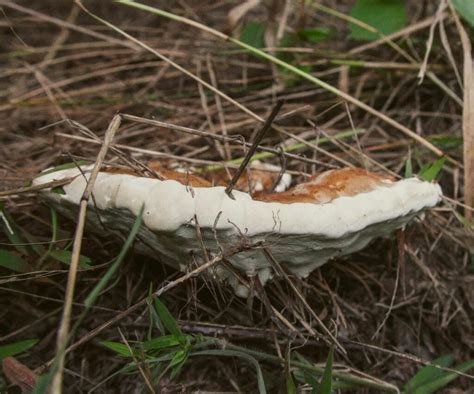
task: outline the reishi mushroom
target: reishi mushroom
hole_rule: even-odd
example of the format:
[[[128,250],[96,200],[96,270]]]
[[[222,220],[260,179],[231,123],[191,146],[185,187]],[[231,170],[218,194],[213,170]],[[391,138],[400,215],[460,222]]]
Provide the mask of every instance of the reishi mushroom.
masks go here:
[[[441,200],[442,192],[439,185],[414,178],[399,180],[355,168],[327,171],[307,181],[280,193],[261,194],[251,197],[248,193],[234,190],[232,200],[225,192],[223,186],[211,186],[209,181],[196,175],[179,173],[175,171],[163,171],[163,180],[141,176],[108,167],[99,173],[93,189],[94,200],[88,213],[88,220],[103,233],[102,225],[127,235],[143,204],[144,208],[143,224],[137,243],[138,250],[177,268],[184,268],[192,255],[194,259],[204,261],[202,249],[203,243],[210,255],[219,253],[221,247],[228,248],[242,243],[243,237],[252,244],[269,247],[274,257],[296,275],[304,277],[333,257],[350,254],[363,248],[374,238],[386,235],[403,226],[427,208],[433,207]],[[44,196],[62,213],[74,219],[92,166],[84,166],[80,169],[74,168],[41,174],[33,181],[36,185],[75,176],[73,181],[63,187],[64,195],[47,190]],[[228,258],[233,266],[249,276],[256,276],[264,284],[272,275],[270,266],[260,247],[247,249]],[[215,273],[229,282],[240,296],[245,296],[248,290],[224,266],[217,266]],[[202,239],[198,239],[195,227],[198,222]]]

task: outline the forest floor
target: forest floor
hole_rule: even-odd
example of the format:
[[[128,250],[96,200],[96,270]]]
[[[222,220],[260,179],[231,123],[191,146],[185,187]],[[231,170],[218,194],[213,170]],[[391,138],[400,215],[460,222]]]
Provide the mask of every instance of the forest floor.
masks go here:
[[[353,1],[293,2],[278,1],[244,2],[250,9],[236,8],[238,1],[156,1],[147,3],[206,26],[208,30],[112,1],[83,1],[89,11],[109,23],[96,19],[71,3],[47,0],[41,2],[0,0],[0,259],[0,357],[9,345],[26,351],[15,355],[17,361],[43,377],[57,352],[56,339],[62,315],[76,223],[62,217],[42,202],[39,192],[28,189],[33,178],[44,169],[73,161],[95,162],[100,148],[94,138],[102,139],[115,114],[128,114],[167,123],[169,128],[124,119],[113,141],[120,154],[110,151],[105,161],[126,164],[154,160],[196,168],[211,164],[221,165],[246,154],[239,143],[222,144],[208,137],[185,134],[173,129],[174,125],[251,140],[280,98],[284,100],[283,108],[261,146],[282,148],[311,160],[286,159],[285,168],[294,172],[294,184],[324,170],[352,165],[402,178],[430,169],[444,191],[443,201],[399,234],[375,240],[361,252],[329,262],[303,280],[290,277],[294,287],[282,278],[275,278],[252,298],[238,298],[229,286],[199,276],[180,282],[159,296],[162,304],[153,302],[148,294],[184,274],[131,250],[92,307],[83,304],[124,246],[121,240],[105,234],[99,236],[85,228],[81,253],[87,266],[78,270],[71,320],[73,330],[65,360],[64,392],[206,392],[263,392],[290,392],[315,390],[331,350],[318,319],[338,338],[332,370],[333,389],[363,392],[409,390],[408,382],[438,382],[445,392],[466,392],[474,386],[471,365],[474,358],[474,249],[472,226],[467,217],[463,143],[463,65],[466,48],[461,39],[462,27],[449,7],[439,10],[437,2],[406,1],[408,20],[389,42],[375,38],[363,41],[349,37],[354,31],[347,21]],[[291,66],[278,65],[212,32],[225,32]],[[149,352],[142,344],[167,332],[184,340]],[[433,361],[446,369],[424,369],[425,378],[415,374]],[[15,390],[0,372],[0,391]],[[281,157],[269,154],[262,161],[281,166]],[[463,377],[449,370],[464,363]],[[139,350],[132,359],[126,343]],[[469,37],[473,37],[468,24],[462,21]],[[80,123],[93,133],[86,136]]]

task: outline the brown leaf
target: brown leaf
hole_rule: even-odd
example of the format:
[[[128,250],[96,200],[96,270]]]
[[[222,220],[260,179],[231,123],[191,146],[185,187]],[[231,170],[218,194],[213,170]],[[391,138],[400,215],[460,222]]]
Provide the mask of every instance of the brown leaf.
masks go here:
[[[24,394],[32,392],[36,384],[38,377],[33,371],[17,360],[13,357],[8,357],[3,360],[2,365],[4,374],[9,382],[14,385],[19,386]]]

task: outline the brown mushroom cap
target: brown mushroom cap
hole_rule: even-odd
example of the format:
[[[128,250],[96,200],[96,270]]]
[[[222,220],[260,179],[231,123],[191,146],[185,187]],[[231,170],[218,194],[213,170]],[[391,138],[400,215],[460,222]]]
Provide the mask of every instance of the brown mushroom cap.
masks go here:
[[[286,204],[293,203],[309,203],[320,204],[329,202],[339,197],[346,196],[353,196],[362,193],[368,192],[383,184],[392,183],[393,178],[388,176],[372,173],[363,169],[355,168],[347,168],[343,169],[326,171],[314,177],[310,181],[299,184],[285,192],[274,194],[263,195],[256,198],[261,201],[270,202],[277,202]]]

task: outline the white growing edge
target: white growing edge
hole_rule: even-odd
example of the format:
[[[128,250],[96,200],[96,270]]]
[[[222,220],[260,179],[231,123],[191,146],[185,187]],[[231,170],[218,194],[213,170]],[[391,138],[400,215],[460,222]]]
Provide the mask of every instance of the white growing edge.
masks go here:
[[[206,247],[218,253],[219,249],[214,234],[214,229],[225,246],[241,241],[242,234],[251,240],[268,243],[276,258],[296,274],[303,277],[333,257],[351,253],[365,247],[373,238],[385,235],[397,228],[402,227],[418,213],[437,204],[443,195],[439,185],[413,178],[392,182],[388,181],[368,192],[348,197],[340,197],[323,204],[301,203],[286,204],[253,200],[249,194],[233,190],[234,200],[228,197],[224,187],[214,187],[202,188],[183,185],[173,180],[161,180],[130,175],[100,172],[93,188],[94,203],[109,224],[123,215],[130,218],[124,221],[131,227],[136,216],[144,204],[143,221],[153,239],[147,244],[148,253],[174,260],[173,265],[183,267],[186,252],[202,250],[202,243],[197,239],[194,224],[196,218],[203,235]],[[37,185],[74,176],[73,182],[63,186],[64,194],[60,195],[49,191],[45,194],[54,204],[69,207],[79,205],[91,168],[84,165],[80,170],[76,168],[47,173],[36,178],[33,183]],[[239,254],[230,259],[233,265],[250,275],[258,275],[263,284],[272,276],[268,262],[261,251],[251,250]],[[218,268],[218,275],[227,279],[239,295],[246,296],[247,290],[223,268]],[[107,218],[107,212],[114,212]],[[121,229],[126,232],[126,225]]]

